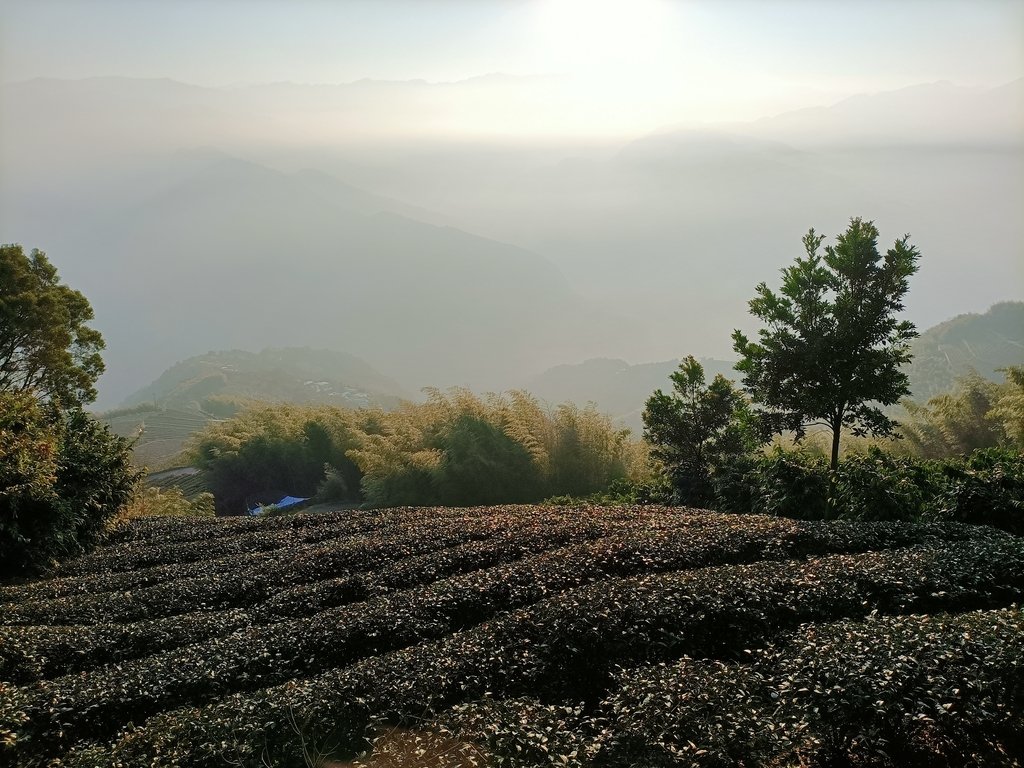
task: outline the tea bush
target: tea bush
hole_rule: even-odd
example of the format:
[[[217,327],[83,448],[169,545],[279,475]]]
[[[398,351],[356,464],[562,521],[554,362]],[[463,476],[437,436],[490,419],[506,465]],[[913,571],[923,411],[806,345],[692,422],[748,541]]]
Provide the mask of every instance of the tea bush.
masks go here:
[[[237,754],[255,756],[270,748],[270,761],[282,765],[299,754],[301,739],[315,733],[332,734],[339,747],[357,748],[372,717],[411,718],[490,692],[501,697],[531,695],[544,700],[599,700],[618,667],[675,658],[682,654],[731,657],[800,622],[864,616],[871,611],[964,610],[1003,604],[1024,595],[1023,543],[1005,536],[953,545],[859,555],[834,555],[811,560],[714,567],[638,578],[612,579],[557,594],[533,605],[495,615],[493,607],[475,616],[471,607],[475,590],[460,590],[446,611],[430,598],[415,601],[426,613],[417,616],[416,607],[395,602],[381,617],[406,617],[404,649],[382,654],[386,622],[373,632],[350,623],[343,631],[373,654],[349,666],[341,655],[332,660],[337,669],[274,686],[228,696],[203,707],[166,712],[131,730],[112,747],[112,754],[129,766],[146,755],[153,765],[217,765]],[[40,684],[19,707],[31,720],[20,732],[29,738],[27,749],[68,747],[77,736],[109,734],[141,707],[150,708],[176,679],[199,690],[200,681],[221,691],[226,675],[203,663],[217,648],[207,645],[190,653],[198,665],[186,680],[177,664],[156,661],[124,672],[120,678],[106,675],[64,678]],[[338,641],[332,637],[314,652],[308,638],[318,632],[292,636],[285,647],[254,646],[248,663],[226,677],[270,673],[277,665],[293,666],[301,655],[324,659]],[[448,612],[459,604],[459,625],[431,630]],[[133,701],[124,701],[125,684],[119,680],[139,680]],[[301,736],[289,728],[290,717],[306,724]],[[515,606],[503,595],[500,606]],[[435,643],[415,642],[440,635]],[[447,633],[482,620],[477,626]]]
[[[740,663],[687,658],[675,664],[646,667],[621,674],[618,690],[602,705],[602,713],[614,723],[612,734],[604,741],[599,765],[735,765],[746,760],[760,764],[921,766],[1014,765],[1024,749],[1024,615],[1019,608],[952,615],[883,617],[808,626],[760,650],[751,651]]]
[[[945,720],[935,737],[948,757],[959,746],[982,758],[1021,752],[1010,736],[1015,703],[983,687],[998,674],[1012,683],[997,642],[984,646],[997,662],[990,672],[959,651],[967,639],[926,630],[896,643],[870,634],[851,646],[840,641],[870,627],[913,614],[1003,609],[1024,599],[1024,540],[989,528],[950,522],[809,521],[651,506],[603,508],[574,505],[404,509],[266,519],[147,518],[130,521],[98,550],[64,566],[55,578],[0,588],[0,765],[99,766],[302,766],[313,751],[345,758],[369,746],[384,723],[412,728],[434,746],[449,744],[510,765],[631,765],[673,761],[672,744],[697,766],[797,755],[800,761],[867,759],[854,741],[911,755],[925,737],[899,736],[899,698],[879,696],[885,715],[856,708],[864,692],[880,686],[877,670],[908,670],[892,690],[916,691],[930,680],[979,679],[982,689],[960,686],[966,731]],[[815,680],[823,695],[771,710],[772,689],[753,685],[785,674]],[[676,722],[680,733],[699,733],[715,710],[727,739],[696,741],[699,755],[657,728]],[[842,709],[833,734],[812,717],[829,706]],[[686,690],[705,697],[688,709],[674,704]],[[677,683],[675,667],[688,664],[689,682]],[[813,663],[799,643],[816,643]],[[935,635],[935,651],[914,644]],[[864,682],[829,679],[863,673]],[[981,625],[964,630],[981,637]]]

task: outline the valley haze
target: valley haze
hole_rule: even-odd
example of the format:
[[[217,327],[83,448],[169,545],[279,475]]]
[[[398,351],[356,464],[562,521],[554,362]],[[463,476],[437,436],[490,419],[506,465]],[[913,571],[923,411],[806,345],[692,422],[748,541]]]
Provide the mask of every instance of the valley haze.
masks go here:
[[[754,75],[733,101],[694,86],[692,72],[674,88],[645,70],[616,69],[594,50],[576,50],[579,67],[560,68],[558,56],[528,61],[514,73],[466,74],[411,67],[417,77],[400,79],[377,58],[364,69],[384,76],[318,84],[235,77],[210,77],[202,86],[160,76],[67,76],[76,55],[96,72],[111,71],[113,61],[79,47],[33,70],[26,53],[8,48],[0,102],[0,239],[45,250],[66,281],[89,297],[108,347],[97,408],[114,407],[177,361],[213,350],[315,347],[356,355],[412,393],[425,386],[502,390],[527,385],[551,367],[604,357],[636,364],[694,355],[729,360],[731,329],[754,330],[745,306],[758,282],[776,283],[780,269],[801,252],[800,238],[810,227],[833,237],[856,215],[876,221],[884,247],[907,232],[923,254],[905,313],[922,330],[964,312],[983,312],[997,302],[1024,298],[1024,61],[1011,56],[959,79],[921,82],[894,75],[784,90],[770,100]],[[602,4],[580,32],[594,49],[619,18]],[[42,22],[26,4],[11,3],[4,10],[30,43]],[[67,3],[41,3],[66,21],[96,25]],[[118,17],[116,27],[155,23],[156,14]],[[353,30],[374,12],[351,3]],[[282,31],[282,50],[293,51],[298,28]],[[254,13],[260,24],[282,9],[270,3]],[[565,21],[538,10],[551,35]],[[181,60],[168,57],[165,72],[188,74]],[[474,49],[479,66],[503,64]],[[370,54],[357,46],[348,72]],[[310,51],[326,44],[318,32],[310,32]],[[297,4],[296,21],[313,12],[311,4]],[[694,4],[693,14],[711,16],[707,5]],[[185,3],[182,19],[204,7]],[[522,7],[507,6],[513,27]],[[215,3],[211,24],[226,12]]]

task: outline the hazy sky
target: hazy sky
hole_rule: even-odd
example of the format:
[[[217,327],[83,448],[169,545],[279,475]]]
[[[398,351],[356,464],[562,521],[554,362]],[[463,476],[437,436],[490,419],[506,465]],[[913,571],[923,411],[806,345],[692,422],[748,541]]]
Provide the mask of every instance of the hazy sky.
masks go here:
[[[873,2],[727,0],[692,2],[661,0],[247,0],[2,0],[2,78],[8,82],[43,76],[69,78],[109,75],[170,78],[201,85],[226,85],[280,81],[339,83],[363,78],[450,81],[496,72],[518,75],[559,74],[571,79],[573,98],[650,112],[652,121],[747,119],[804,105],[830,103],[848,95],[944,79],[965,85],[997,85],[1024,75],[1024,2],[994,0]]]

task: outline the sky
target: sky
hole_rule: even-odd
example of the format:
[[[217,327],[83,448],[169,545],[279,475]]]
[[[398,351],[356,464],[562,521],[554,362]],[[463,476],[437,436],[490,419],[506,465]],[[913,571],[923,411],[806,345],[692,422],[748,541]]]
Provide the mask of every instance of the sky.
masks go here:
[[[5,239],[48,250],[65,277],[94,301],[107,346],[109,405],[181,358],[213,348],[329,343],[367,358],[414,389],[422,384],[510,386],[548,366],[600,355],[645,362],[685,354],[730,356],[729,331],[743,322],[752,285],[776,275],[810,225],[834,235],[853,214],[877,220],[885,241],[909,231],[926,254],[907,312],[922,327],[1021,295],[1024,180],[1019,142],[1024,66],[1024,0],[172,0],[0,0],[0,83],[15,84],[0,91],[0,228]],[[490,306],[471,326],[481,345],[452,360],[449,338],[432,327],[467,329],[462,310],[480,296],[471,286],[450,301],[416,304],[432,293],[396,269],[407,296],[396,300],[384,282],[372,302],[417,308],[415,333],[385,324],[340,340],[336,329],[356,326],[365,316],[334,296],[340,270],[373,276],[373,255],[415,259],[427,235],[394,244],[390,229],[341,230],[333,215],[316,219],[334,195],[491,239],[484,262],[526,273],[524,297],[563,280],[571,297],[527,299],[566,311],[534,338]],[[326,290],[283,324],[275,315],[254,323],[247,308],[276,299],[283,284],[299,295]],[[281,246],[303,256],[281,278],[261,275],[278,265]],[[246,291],[224,291],[242,260],[251,260]],[[150,81],[27,82],[40,78],[78,79],[114,76]],[[448,266],[442,286],[463,285],[464,269]],[[169,279],[196,309],[185,321]],[[439,229],[435,254],[457,253]],[[502,328],[503,342],[495,345],[485,328]],[[506,243],[537,255],[508,256]],[[312,168],[320,176],[288,176]]]
[[[197,0],[0,0],[0,72],[5,83],[41,77],[123,76],[173,79],[198,85],[221,86],[274,82],[339,83],[362,79],[456,81],[491,73],[559,76],[568,80],[571,98],[650,114],[650,122],[751,119],[807,105],[828,104],[850,95],[942,80],[970,86],[996,86],[1024,75],[1024,2],[1006,0],[859,2],[734,0],[694,2],[655,0]]]

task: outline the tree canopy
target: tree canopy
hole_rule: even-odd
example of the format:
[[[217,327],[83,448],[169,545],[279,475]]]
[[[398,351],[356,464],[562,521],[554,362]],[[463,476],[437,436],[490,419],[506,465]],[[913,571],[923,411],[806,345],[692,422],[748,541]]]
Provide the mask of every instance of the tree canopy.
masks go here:
[[[765,324],[754,343],[738,330],[733,332],[734,350],[742,357],[736,367],[743,375],[743,383],[777,431],[793,430],[800,439],[810,425],[820,425],[832,431],[832,468],[837,466],[840,435],[844,427],[852,428],[854,434],[893,435],[897,424],[878,407],[894,404],[909,393],[908,379],[901,367],[910,360],[909,343],[917,334],[912,322],[897,320],[920,254],[905,235],[882,255],[877,248],[878,231],[873,222],[854,217],[846,231],[820,253],[824,238],[811,229],[802,239],[806,254],[782,270],[782,286],[777,294],[761,282],[749,304],[751,313]]]
[[[43,570],[59,559],[80,554],[97,541],[108,522],[133,496],[140,473],[132,467],[129,441],[115,435],[81,409],[59,410],[48,406],[31,393],[0,391],[0,577]]]
[[[33,393],[43,399],[67,407],[82,405],[93,401],[96,396],[95,383],[104,368],[100,352],[105,346],[100,333],[87,325],[94,317],[92,308],[83,294],[61,283],[56,270],[43,252],[34,249],[26,256],[21,245],[0,245],[0,391]]]
[[[708,500],[710,479],[714,468],[726,458],[751,449],[759,443],[757,431],[745,398],[728,379],[719,374],[707,385],[703,367],[692,355],[682,360],[677,371],[670,375],[674,390],[669,395],[657,389],[648,400],[643,413],[644,437],[652,447],[652,454],[664,465],[683,503],[702,504]]]

